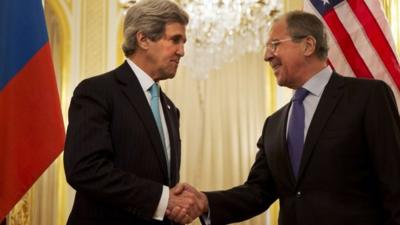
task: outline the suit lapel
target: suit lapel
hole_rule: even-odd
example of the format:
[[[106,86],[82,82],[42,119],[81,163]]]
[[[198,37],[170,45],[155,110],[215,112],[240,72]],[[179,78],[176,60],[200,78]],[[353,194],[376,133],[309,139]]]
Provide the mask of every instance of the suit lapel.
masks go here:
[[[166,160],[161,139],[159,135],[158,129],[148,102],[141,86],[137,78],[127,62],[124,62],[118,69],[116,72],[117,79],[120,81],[122,90],[129,100],[131,104],[136,111],[148,132],[148,134],[156,150],[156,154],[159,161],[162,166],[163,170],[163,174],[166,179],[164,180],[168,181],[168,176]]]
[[[176,141],[180,139],[179,138],[178,127],[176,127],[176,124],[178,124],[176,116],[172,110],[173,110],[169,104],[164,93],[161,90],[161,101],[163,109],[164,115],[168,130],[170,146],[170,163],[171,169],[170,167],[171,184],[173,185],[177,183],[179,175],[179,162],[178,160],[180,159],[178,147]]]
[[[267,119],[266,124],[265,131],[263,131],[263,142],[265,146],[264,149],[269,166],[271,170],[276,176],[277,182],[286,184],[288,186],[294,186],[296,181],[293,173],[287,145],[286,138],[287,116],[290,108],[290,104],[284,105],[284,107]]]
[[[334,72],[329,81],[322,95],[309,127],[305,141],[304,147],[303,154],[300,166],[299,176],[298,180],[301,180],[303,174],[306,166],[310,158],[321,133],[325,126],[325,124],[333,112],[337,104],[343,93],[343,89],[344,83],[342,79]]]
[[[282,142],[281,146],[283,146],[283,151],[281,151],[285,160],[284,160],[286,165],[285,168],[287,171],[286,175],[287,174],[289,175],[291,183],[294,184],[296,183],[296,179],[294,174],[293,171],[289,153],[286,137],[287,129],[288,117],[290,106],[290,104],[287,104],[284,109],[281,117],[281,121],[282,122],[278,123],[282,125],[282,127],[279,127],[278,131],[280,137],[282,137],[281,142]]]

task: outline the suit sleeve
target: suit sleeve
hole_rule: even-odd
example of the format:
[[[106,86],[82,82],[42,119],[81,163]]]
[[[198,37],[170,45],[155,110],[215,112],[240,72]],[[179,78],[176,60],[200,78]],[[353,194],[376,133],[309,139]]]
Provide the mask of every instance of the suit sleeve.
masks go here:
[[[364,119],[366,139],[368,142],[368,149],[370,154],[370,158],[373,163],[375,174],[381,194],[382,203],[384,210],[384,225],[400,225],[400,122],[399,115],[393,94],[390,88],[384,82],[378,82],[371,95],[367,106],[365,120]]]
[[[209,202],[211,225],[219,224],[226,224],[246,220],[259,214],[266,210],[277,198],[275,187],[267,165],[266,155],[263,148],[264,132],[263,136],[259,139],[258,144],[259,150],[246,182],[242,185],[233,188],[228,190],[209,192],[205,192]]]
[[[64,160],[66,177],[69,184],[80,193],[82,193],[96,201],[126,210],[137,216],[144,218],[151,219],[155,212],[162,193],[162,184],[138,177],[132,174],[115,167],[113,163],[113,158],[115,154],[111,137],[110,128],[112,101],[107,89],[95,85],[91,82],[83,81],[76,89],[70,105],[69,114],[69,122],[64,154]]]

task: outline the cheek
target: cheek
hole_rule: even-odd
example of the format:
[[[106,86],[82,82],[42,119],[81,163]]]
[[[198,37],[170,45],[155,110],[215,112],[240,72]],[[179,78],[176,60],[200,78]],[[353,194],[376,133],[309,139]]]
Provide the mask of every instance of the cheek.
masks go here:
[[[171,51],[165,50],[161,52],[159,52],[159,58],[164,61],[169,61],[169,58],[170,60],[172,55]]]
[[[284,66],[286,70],[289,70],[296,69],[296,65],[300,64],[299,63],[298,59],[297,58],[292,56],[293,55],[288,55],[284,57],[281,57],[281,61],[283,66]]]

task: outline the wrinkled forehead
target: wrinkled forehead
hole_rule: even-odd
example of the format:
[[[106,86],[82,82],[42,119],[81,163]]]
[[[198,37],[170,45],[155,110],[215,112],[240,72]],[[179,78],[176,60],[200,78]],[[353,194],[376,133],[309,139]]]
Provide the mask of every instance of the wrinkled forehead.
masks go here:
[[[271,40],[280,39],[280,38],[289,36],[289,34],[287,30],[287,24],[285,19],[283,18],[279,18],[275,20],[274,20],[269,30],[268,36],[268,40]]]

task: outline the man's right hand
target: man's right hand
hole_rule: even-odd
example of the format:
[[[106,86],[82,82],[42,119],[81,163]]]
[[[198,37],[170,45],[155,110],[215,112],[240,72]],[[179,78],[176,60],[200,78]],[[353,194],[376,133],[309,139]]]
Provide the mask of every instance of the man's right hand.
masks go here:
[[[178,184],[170,190],[169,200],[166,214],[169,219],[181,224],[186,224],[191,223],[195,219],[204,213],[208,212],[208,200],[205,194],[196,190],[195,188],[188,184],[182,183],[183,184]]]

